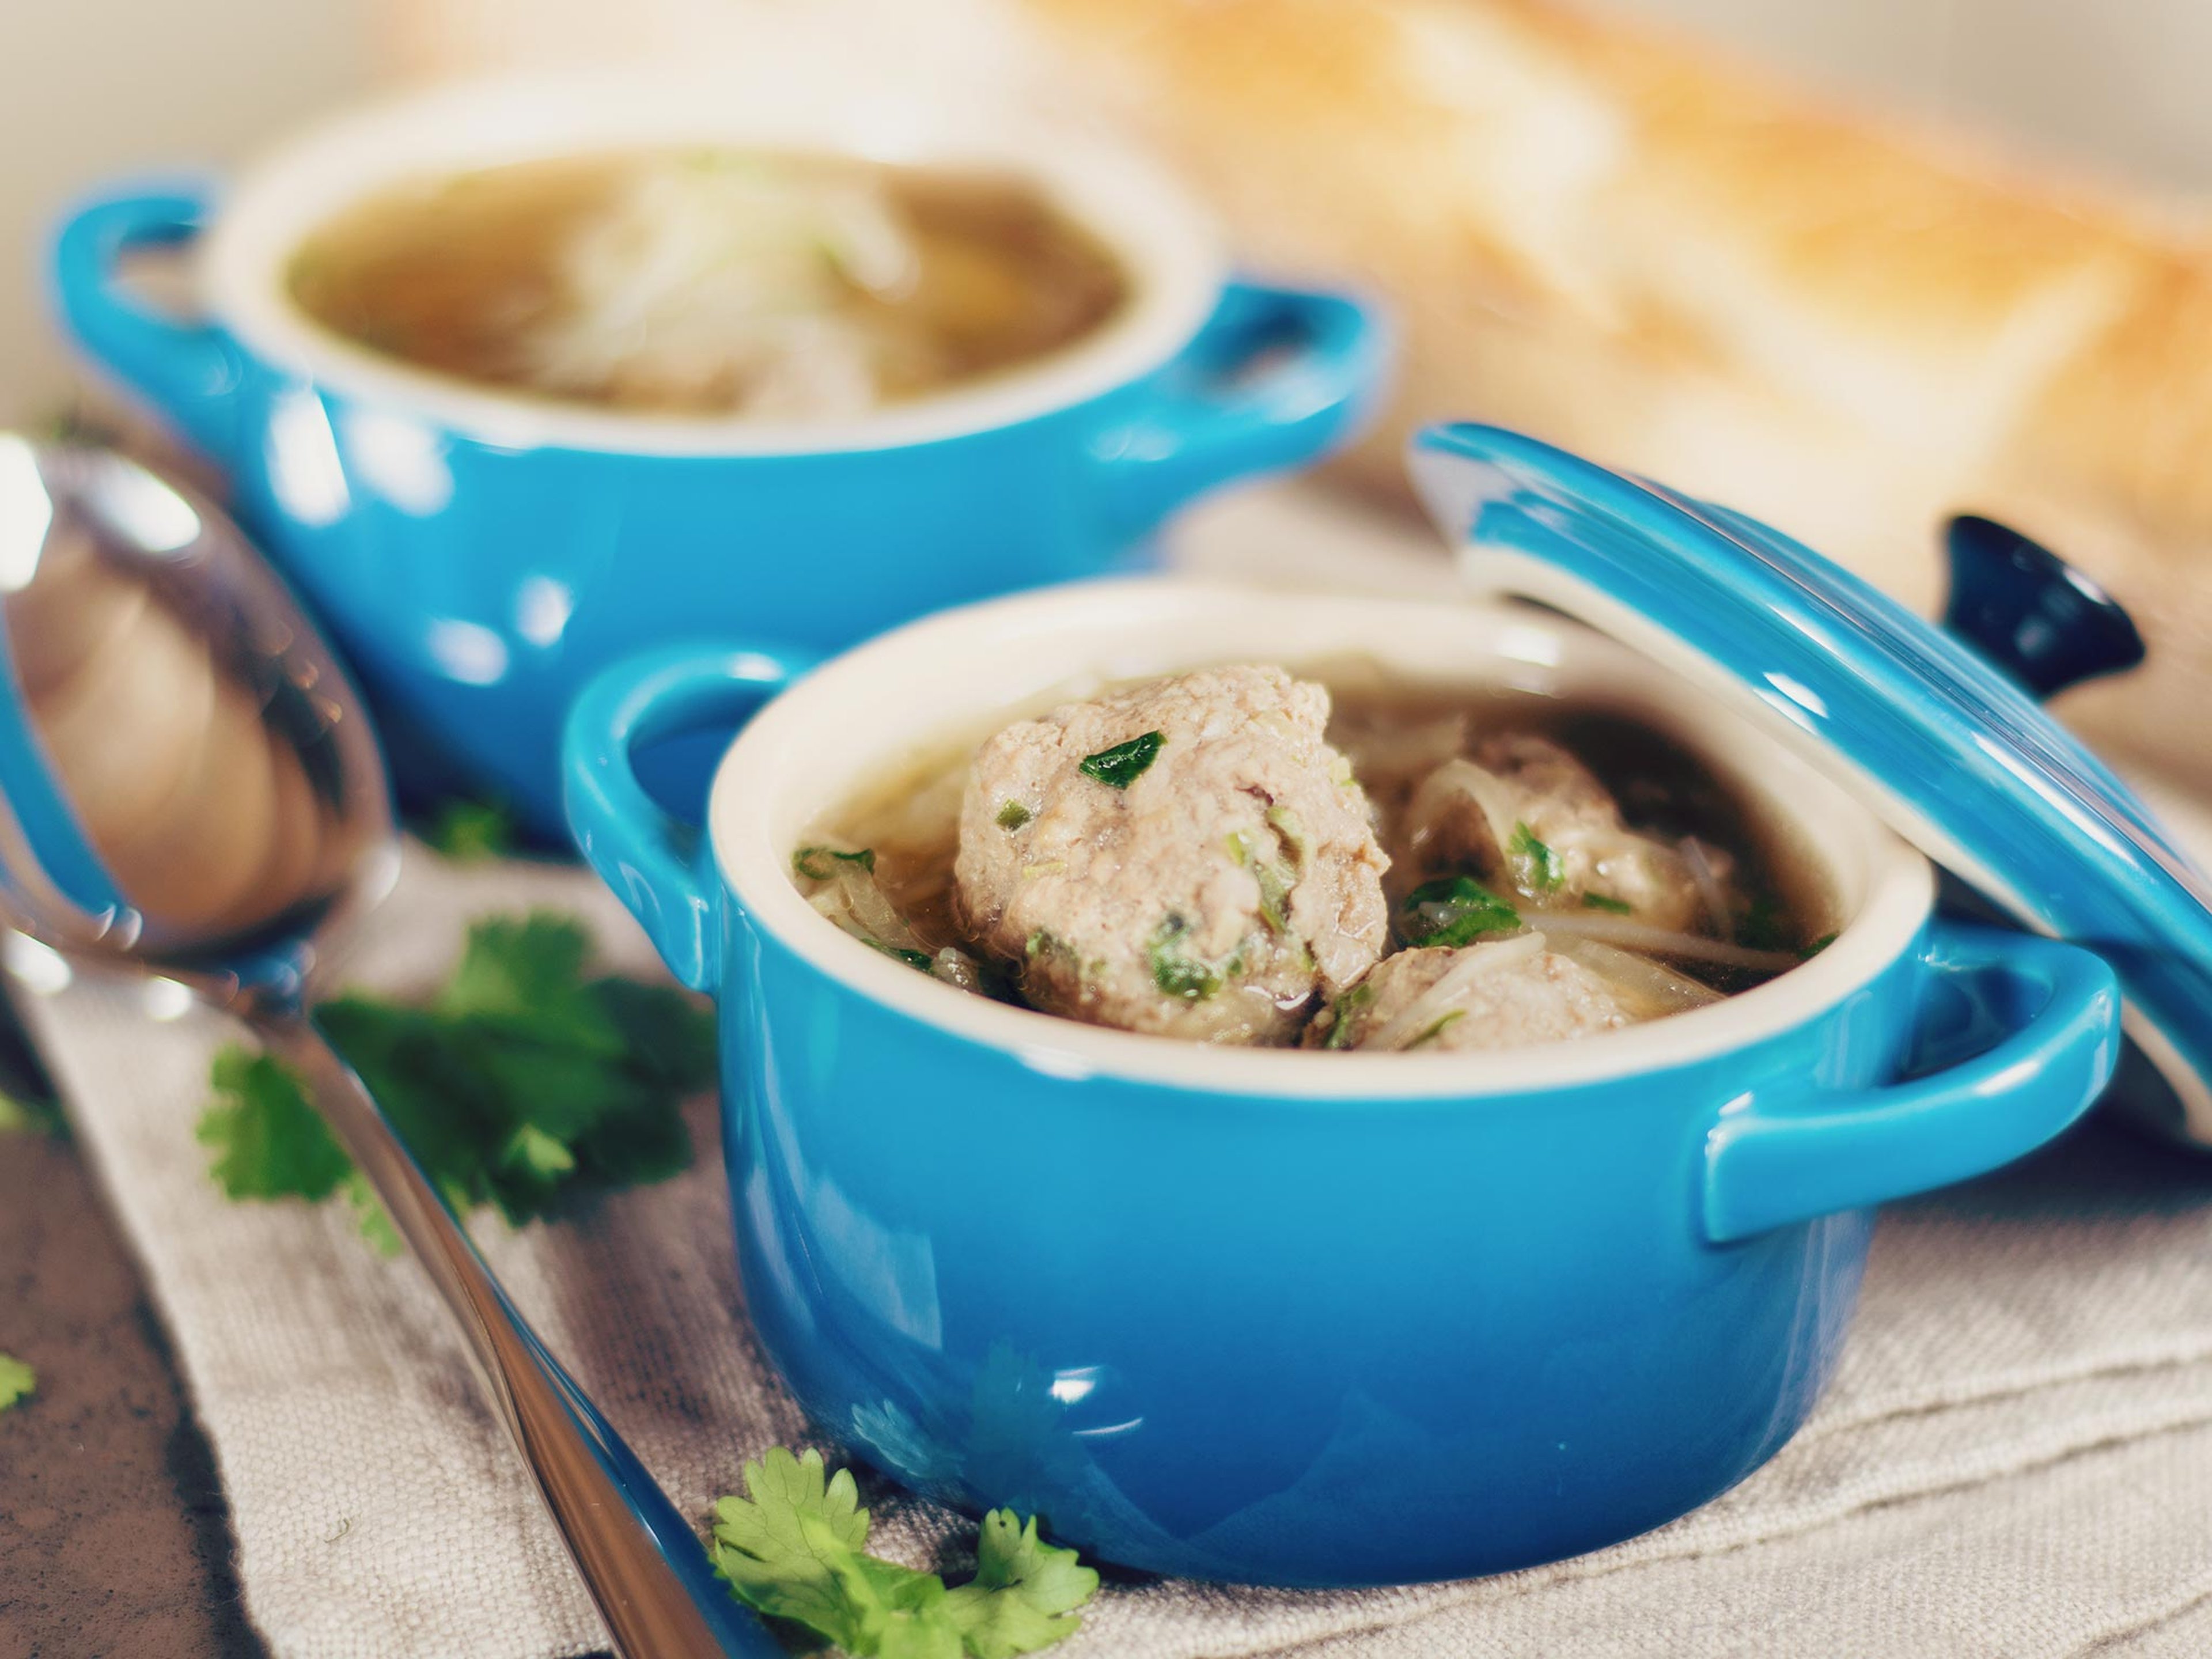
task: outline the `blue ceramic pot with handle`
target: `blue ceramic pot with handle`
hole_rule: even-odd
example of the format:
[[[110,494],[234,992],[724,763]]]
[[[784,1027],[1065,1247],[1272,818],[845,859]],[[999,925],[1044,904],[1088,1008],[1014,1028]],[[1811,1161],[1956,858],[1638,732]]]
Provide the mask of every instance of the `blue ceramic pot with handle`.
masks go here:
[[[1496,602],[1461,606],[1133,581],[1001,600],[913,624],[819,666],[744,649],[670,649],[610,671],[574,710],[566,749],[570,822],[586,855],[641,920],[677,975],[720,1002],[726,1155],[748,1310],[767,1353],[821,1429],[917,1489],[970,1508],[1011,1504],[1098,1558],[1161,1572],[1305,1587],[1482,1574],[1580,1553],[1662,1524],[1742,1480],[1803,1422],[1832,1370],[1862,1276],[1875,1204],[1987,1171],[2045,1142],[2082,1112],[2112,1073],[2118,1043],[2113,975],[2079,947],[1935,917],[1930,863],[1800,756],[1674,672],[1561,616]],[[1628,707],[1686,738],[1788,836],[1835,896],[1839,935],[1802,967],[1718,1005],[1580,1041],[1474,1056],[1213,1048],[1087,1026],[959,993],[841,933],[793,885],[790,860],[821,814],[1040,705],[1108,681],[1243,659],[1311,665],[1364,657],[1419,682],[1504,687]],[[704,835],[673,822],[639,789],[629,757],[640,742],[753,715],[718,770]]]
[[[973,111],[914,109],[761,75],[702,89],[600,79],[465,87],[368,110],[287,145],[221,195],[205,185],[116,186],[82,204],[61,227],[52,256],[55,306],[80,346],[231,474],[240,514],[343,647],[378,708],[398,763],[424,781],[430,757],[557,831],[559,717],[586,678],[623,656],[678,638],[744,640],[767,648],[840,647],[934,608],[1142,563],[1150,532],[1182,503],[1225,481],[1310,461],[1346,435],[1379,379],[1385,351],[1375,319],[1346,298],[1230,281],[1212,225],[1174,185],[1131,157]],[[895,162],[986,168],[1029,180],[1114,252],[1131,284],[1128,302],[1095,332],[1030,366],[848,421],[781,423],[622,414],[533,398],[417,371],[324,331],[288,298],[284,273],[304,237],[333,214],[383,187],[501,162],[670,145],[858,155]],[[132,295],[118,272],[134,249],[194,242],[204,317],[182,321]]]

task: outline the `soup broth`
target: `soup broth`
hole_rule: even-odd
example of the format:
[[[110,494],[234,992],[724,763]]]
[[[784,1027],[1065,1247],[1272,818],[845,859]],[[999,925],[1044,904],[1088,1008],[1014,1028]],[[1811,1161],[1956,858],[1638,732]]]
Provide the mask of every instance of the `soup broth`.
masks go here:
[[[368,349],[453,378],[583,404],[665,415],[799,419],[835,417],[919,398],[1038,360],[1095,332],[1127,302],[1124,272],[1100,241],[1020,180],[979,173],[897,167],[839,157],[709,149],[647,151],[526,161],[403,184],[361,200],[311,234],[291,260],[286,280],[294,301],[325,327]]]
[[[1687,744],[1634,712],[1588,701],[1407,683],[1362,663],[1336,663],[1302,671],[1333,693],[1326,739],[1346,763],[1391,868],[1381,878],[1392,921],[1376,975],[1396,955],[1427,946],[1498,942],[1534,933],[1631,985],[1638,1019],[1750,989],[1817,951],[1838,927],[1837,902],[1816,866]],[[794,879],[834,921],[913,965],[964,988],[1030,1006],[1036,965],[981,941],[957,879],[964,804],[978,749],[968,742],[854,795],[813,823],[794,860]],[[1601,875],[1579,893],[1558,870],[1568,849],[1546,847],[1522,821],[1499,835],[1528,852],[1486,867],[1461,859],[1437,832],[1438,778],[1499,744],[1553,746],[1571,755],[1616,806],[1620,833],[1678,877],[1677,913],[1610,896]],[[1325,999],[1293,1012],[1288,1024],[1256,1040],[1330,1048],[1333,1008]],[[1455,925],[1468,913],[1424,896],[1465,894],[1468,884],[1498,909],[1478,933],[1430,927],[1439,916]],[[992,826],[1024,828],[1030,808],[1012,800]]]

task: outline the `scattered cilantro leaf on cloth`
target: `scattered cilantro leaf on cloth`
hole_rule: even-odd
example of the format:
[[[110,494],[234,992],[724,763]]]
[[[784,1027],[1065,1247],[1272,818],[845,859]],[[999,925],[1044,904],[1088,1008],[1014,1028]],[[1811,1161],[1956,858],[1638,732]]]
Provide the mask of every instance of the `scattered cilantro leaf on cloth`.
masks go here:
[[[444,857],[459,864],[481,863],[506,856],[514,852],[518,838],[514,816],[501,805],[489,801],[456,799],[446,802],[434,818],[421,828],[424,841]]]
[[[767,1616],[800,1625],[858,1659],[1011,1659],[1054,1644],[1080,1627],[1077,1613],[1097,1589],[1097,1574],[1078,1563],[1075,1553],[1042,1543],[1033,1518],[1024,1525],[1007,1510],[994,1510],[983,1522],[975,1579],[949,1590],[939,1577],[866,1554],[870,1520],[849,1471],[827,1472],[820,1454],[774,1448],[743,1469],[747,1497],[725,1497],[717,1502],[711,1554],[738,1599]]]
[[[513,1226],[548,1213],[571,1188],[652,1183],[688,1167],[692,1149],[678,1109],[684,1097],[711,1082],[715,1062],[712,1018],[684,992],[617,977],[586,978],[592,939],[580,922],[552,912],[477,922],[452,977],[426,1006],[353,993],[320,1005],[314,1017],[335,1048],[357,1070],[436,1187],[458,1212],[492,1204]],[[308,1103],[295,1077],[276,1060],[233,1046],[217,1055],[212,1079],[217,1095],[198,1127],[216,1182],[232,1199],[343,1198],[380,1251],[396,1254],[400,1243],[374,1196]]]
[[[237,1200],[296,1195],[316,1202],[330,1195],[349,1174],[352,1167],[288,1067],[272,1057],[232,1044],[216,1054],[210,1079],[217,1097],[199,1120],[196,1138],[216,1152],[210,1171],[228,1196]]]
[[[1098,1587],[1098,1574],[1080,1564],[1076,1551],[1046,1545],[1038,1537],[1035,1517],[1022,1524],[1010,1510],[996,1510],[983,1517],[978,1547],[979,1560],[975,1578],[947,1592],[946,1604],[974,1659],[1009,1659],[1049,1646],[1073,1633],[1081,1622],[1075,1610],[1088,1602]]]
[[[57,1103],[43,1098],[20,1097],[0,1091],[0,1133],[38,1133],[59,1137],[66,1134],[66,1122]]]
[[[0,1410],[6,1410],[32,1395],[36,1389],[36,1375],[32,1367],[8,1354],[0,1352]]]

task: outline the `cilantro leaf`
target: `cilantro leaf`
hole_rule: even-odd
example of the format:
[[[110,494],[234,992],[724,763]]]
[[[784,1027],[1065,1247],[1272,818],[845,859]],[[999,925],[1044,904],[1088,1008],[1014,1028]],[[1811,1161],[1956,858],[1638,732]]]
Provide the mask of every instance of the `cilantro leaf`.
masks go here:
[[[811,1449],[799,1458],[783,1448],[773,1448],[742,1472],[748,1498],[725,1497],[716,1503],[713,1553],[717,1569],[738,1599],[764,1614],[802,1624],[852,1654],[957,1659],[962,1650],[958,1632],[943,1612],[944,1586],[937,1577],[865,1556],[870,1520],[848,1470],[827,1475],[820,1453]]]
[[[441,1194],[459,1212],[490,1204],[514,1226],[553,1212],[571,1189],[659,1182],[689,1166],[692,1148],[678,1109],[683,1097],[711,1080],[715,1066],[713,1018],[681,992],[617,978],[584,979],[590,936],[574,919],[543,913],[484,921],[474,926],[453,979],[427,1008],[354,994],[321,1004],[314,1018],[336,1049],[355,1067]],[[399,1247],[391,1224],[284,1066],[272,1059],[231,1048],[216,1062],[216,1101],[201,1122],[200,1139],[217,1151],[216,1177],[232,1198],[340,1197],[356,1212],[371,1245],[389,1255]]]
[[[1089,756],[1079,762],[1079,771],[1110,787],[1123,791],[1152,765],[1165,744],[1164,732],[1155,730]]]
[[[490,801],[456,799],[447,802],[435,817],[422,831],[425,841],[448,860],[465,864],[486,862],[510,855],[516,846],[517,830],[513,815],[503,805]]]
[[[296,1195],[317,1201],[330,1195],[351,1170],[351,1164],[307,1097],[295,1075],[276,1059],[234,1045],[224,1048],[214,1059],[211,1080],[217,1097],[197,1126],[196,1139],[216,1152],[210,1171],[228,1196],[236,1200]]]
[[[978,1566],[974,1580],[947,1592],[946,1607],[974,1659],[1009,1659],[1052,1645],[1074,1633],[1082,1622],[1073,1610],[1087,1603],[1098,1588],[1098,1574],[1080,1564],[1076,1551],[1048,1546],[1039,1540],[1034,1516],[1024,1525],[1010,1510],[994,1510],[983,1518],[978,1547]]]
[[[591,950],[590,934],[576,918],[540,910],[521,917],[494,917],[471,927],[461,961],[432,1006],[439,1015],[489,1021],[547,1047],[613,1057],[623,1053],[622,1037],[588,994],[582,971]]]
[[[1514,907],[1467,875],[1435,878],[1414,889],[1404,901],[1402,930],[1410,944],[1419,947],[1465,945],[1486,934],[1518,930],[1522,920]]]
[[[1525,821],[1517,823],[1506,847],[1507,858],[1521,890],[1531,896],[1557,892],[1565,880],[1564,862],[1555,850],[1537,837]]]
[[[36,1388],[36,1374],[31,1366],[3,1352],[0,1352],[0,1410],[9,1409],[33,1394]]]
[[[1594,892],[1584,892],[1581,902],[1583,908],[1618,915],[1633,915],[1633,906],[1620,899]]]
[[[58,1137],[66,1135],[67,1125],[58,1103],[47,1098],[22,1097],[0,1091],[0,1133],[39,1133]]]
[[[1033,1518],[1024,1526],[1010,1511],[994,1510],[983,1522],[975,1577],[949,1591],[939,1577],[866,1554],[870,1520],[849,1471],[828,1472],[820,1454],[774,1448],[743,1468],[746,1496],[718,1500],[710,1548],[716,1567],[738,1600],[769,1617],[797,1623],[859,1659],[1010,1659],[1060,1642],[1080,1625],[1074,1612],[1097,1591],[1097,1574],[1079,1564],[1075,1553],[1042,1543]]]

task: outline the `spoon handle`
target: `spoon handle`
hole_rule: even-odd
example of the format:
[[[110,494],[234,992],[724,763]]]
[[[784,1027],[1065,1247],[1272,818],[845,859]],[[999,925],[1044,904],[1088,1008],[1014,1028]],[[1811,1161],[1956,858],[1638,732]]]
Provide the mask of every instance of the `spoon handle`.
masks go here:
[[[717,1579],[693,1528],[523,1320],[357,1076],[304,1017],[263,1012],[253,1022],[265,1046],[295,1068],[335,1135],[364,1176],[453,1316],[486,1390],[524,1460],[623,1659],[781,1659],[782,1649]]]

